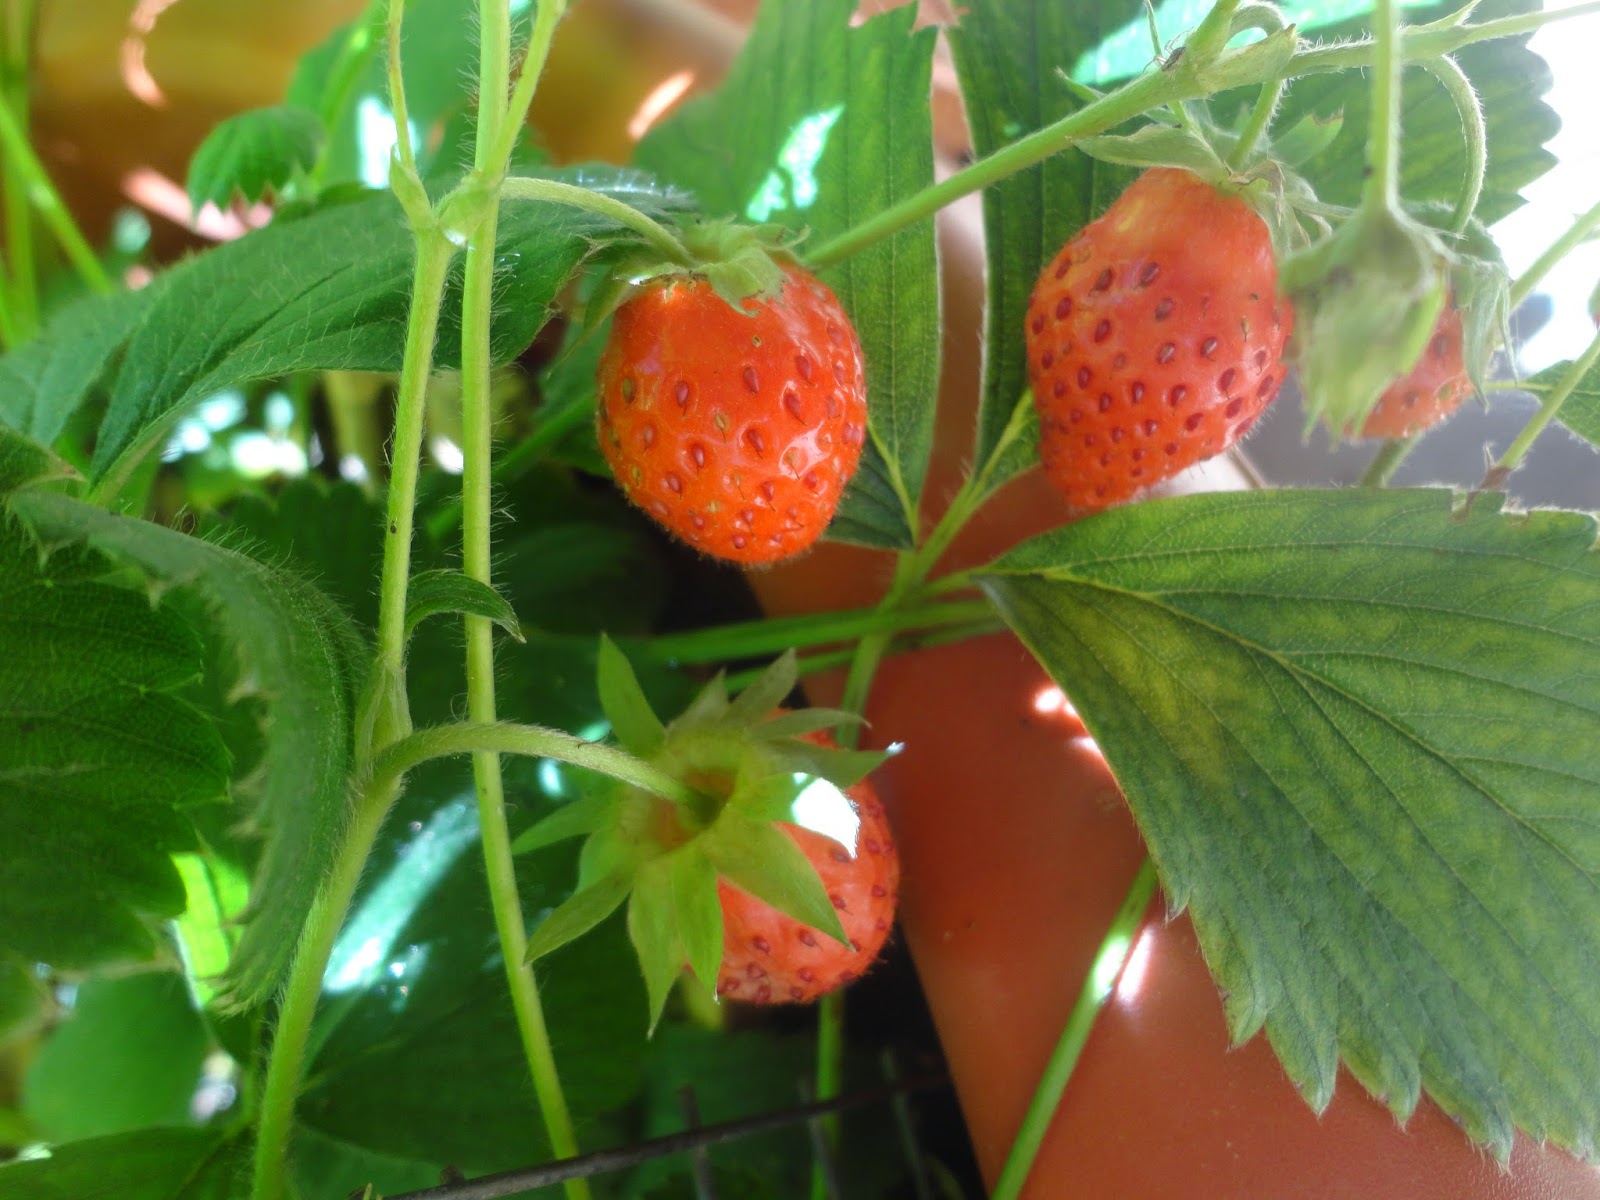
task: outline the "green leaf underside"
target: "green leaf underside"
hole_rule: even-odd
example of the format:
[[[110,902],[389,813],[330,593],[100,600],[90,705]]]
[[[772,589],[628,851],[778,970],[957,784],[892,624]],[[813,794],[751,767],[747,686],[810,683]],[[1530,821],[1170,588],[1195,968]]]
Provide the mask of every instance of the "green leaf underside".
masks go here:
[[[1008,425],[1029,384],[1022,335],[1028,301],[1038,274],[1073,234],[1107,207],[1137,174],[1134,170],[1097,161],[1070,149],[983,191],[988,299],[986,310],[984,380],[980,403],[975,458],[981,468],[1003,447],[1004,455],[990,470],[993,487],[1037,462],[1035,422],[1028,421],[1021,436],[1006,437]],[[1111,33],[1139,16],[1138,4],[1076,0],[1047,4],[1017,4],[1002,0],[969,0],[960,24],[948,32],[977,156],[981,157],[1084,106],[1060,75]]]
[[[1569,430],[1594,446],[1600,447],[1600,365],[1588,371],[1568,395],[1559,411],[1559,422]],[[1542,399],[1551,393],[1573,367],[1573,362],[1568,360],[1553,365],[1520,384],[1522,388]]]
[[[229,118],[214,128],[193,155],[188,171],[187,190],[192,205],[197,209],[208,202],[226,208],[237,196],[252,204],[272,192],[278,192],[312,166],[325,137],[318,115],[294,105],[257,108]]]
[[[1449,492],[1424,490],[1211,494],[1120,509],[1024,544],[997,562],[983,584],[1010,624],[1073,699],[1125,790],[1175,906],[1188,906],[1238,1040],[1262,1027],[1307,1100],[1320,1109],[1332,1095],[1338,1057],[1399,1114],[1411,1112],[1421,1087],[1504,1159],[1515,1126],[1591,1155],[1600,1121],[1600,996],[1600,760],[1592,753],[1600,723],[1600,564],[1592,519],[1573,513],[1500,514],[1487,494],[1458,517]]]
[[[211,1041],[181,975],[171,972],[143,972],[122,977],[89,979],[79,986],[71,1016],[44,1042],[28,1067],[22,1109],[45,1142],[62,1143],[156,1126],[186,1124]]]
[[[406,635],[408,639],[422,621],[432,616],[447,614],[469,614],[489,619],[518,641],[524,640],[516,614],[504,597],[490,585],[453,570],[435,569],[415,574],[408,585],[406,609]]]
[[[45,445],[53,444],[105,371],[109,356],[124,342],[151,305],[160,288],[160,281],[141,291],[85,296],[60,310],[41,333],[0,360],[0,420]]]
[[[1557,160],[1543,147],[1559,128],[1560,121],[1543,99],[1552,82],[1545,60],[1528,50],[1526,37],[1496,39],[1464,48],[1455,56],[1480,96],[1485,116],[1490,159],[1477,214],[1488,225],[1522,206],[1521,189],[1550,169]],[[1329,145],[1300,167],[1324,202],[1355,204],[1362,188],[1370,110],[1370,81],[1364,72],[1348,71],[1296,79],[1288,89],[1274,127],[1287,130],[1304,116],[1343,114],[1342,126]],[[1432,200],[1454,202],[1459,192],[1466,162],[1460,119],[1452,101],[1433,77],[1415,67],[1405,72],[1402,89],[1400,191],[1407,203]],[[1486,0],[1473,10],[1473,22],[1538,10],[1537,0]],[[1407,25],[1424,24],[1461,8],[1451,1],[1426,8],[1407,9],[1402,16]],[[1320,40],[1363,34],[1368,22],[1358,21],[1317,31]]]
[[[13,498],[13,507],[45,540],[85,541],[117,559],[138,566],[164,584],[194,587],[207,601],[218,631],[238,653],[239,694],[255,693],[268,705],[265,747],[256,785],[259,795],[255,819],[264,838],[249,914],[227,978],[227,1000],[243,1007],[266,999],[278,984],[311,903],[329,864],[346,812],[345,782],[350,754],[350,692],[367,656],[349,620],[318,591],[295,576],[234,552],[147,522],[120,517],[64,497],[30,492]]]
[[[160,278],[154,302],[128,343],[90,469],[94,481],[127,470],[188,405],[225,387],[307,369],[399,370],[413,266],[413,242],[398,205],[386,192],[279,222],[179,265]],[[521,352],[544,323],[559,291],[595,249],[628,234],[611,221],[572,208],[534,201],[506,205],[499,221],[496,318],[490,343],[495,362],[504,362]],[[438,338],[437,365],[450,368],[460,361],[459,262],[447,292]],[[651,209],[663,201],[643,188],[635,173],[583,168],[581,175],[602,191],[610,180],[623,180],[629,202]]]
[[[0,426],[0,497],[4,497],[15,489],[33,481],[53,477],[63,477],[70,474],[70,470],[47,449],[26,437],[4,426]]]
[[[614,733],[623,747],[637,757],[650,757],[660,750],[665,738],[664,726],[645,696],[630,662],[609,637],[603,635],[599,642],[597,675],[600,702]]]
[[[226,796],[229,759],[216,729],[201,713],[171,693],[200,675],[204,658],[196,632],[172,609],[153,607],[144,593],[97,582],[108,566],[99,556],[79,549],[62,549],[41,566],[37,548],[16,524],[0,516],[0,727],[0,822],[8,848],[0,878],[0,945],[28,959],[79,970],[110,961],[149,957],[157,948],[148,921],[177,915],[184,907],[184,886],[168,855],[193,846],[195,836],[183,809]]]
[[[691,189],[709,214],[732,214],[811,230],[807,245],[819,244],[934,182],[929,91],[935,30],[912,31],[913,9],[890,11],[851,29],[851,0],[786,0],[763,5],[745,47],[718,93],[685,105],[641,142],[637,159],[667,179]],[[933,224],[926,220],[822,272],[856,325],[865,356],[871,437],[828,536],[888,548],[909,546],[932,441],[940,355],[938,280]]]
[[[0,1165],[0,1194],[12,1200],[224,1200],[229,1193],[210,1168],[229,1148],[224,1134],[216,1129],[158,1127],[51,1147],[50,1157]]]
[[[731,808],[724,810],[715,824],[698,841],[714,868],[731,883],[787,915],[843,943],[848,942],[841,923],[817,873],[792,837],[771,821],[751,819]]]

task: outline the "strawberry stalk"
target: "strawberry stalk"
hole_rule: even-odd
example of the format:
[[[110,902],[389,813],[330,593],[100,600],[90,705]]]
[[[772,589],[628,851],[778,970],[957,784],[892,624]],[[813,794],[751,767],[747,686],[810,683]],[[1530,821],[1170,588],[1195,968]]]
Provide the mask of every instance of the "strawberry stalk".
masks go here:
[[[1500,488],[1520,464],[1534,442],[1558,413],[1571,394],[1600,359],[1600,334],[1597,334],[1583,354],[1568,370],[1554,389],[1547,395],[1537,412],[1528,422],[1489,471],[1480,485],[1480,491]]]
[[[1013,1200],[1020,1194],[1065,1089],[1097,1017],[1114,990],[1134,946],[1135,937],[1144,920],[1156,883],[1156,873],[1150,859],[1145,857],[1105,937],[1061,1037],[1045,1067],[1041,1080],[992,1192],[992,1200]]]
[[[1484,115],[1480,101],[1470,80],[1454,58],[1448,55],[1437,59],[1423,60],[1420,65],[1438,81],[1455,104],[1461,121],[1468,160],[1460,194],[1452,216],[1451,231],[1459,234],[1465,229],[1478,204],[1487,173],[1487,135]]]
[[[1508,304],[1513,311],[1530,296],[1549,271],[1569,253],[1600,229],[1600,202],[1579,216],[1568,230],[1553,242],[1511,286]]]
[[[578,186],[553,180],[513,177],[505,180],[501,188],[501,197],[508,200],[530,200],[564,204],[590,211],[609,218],[640,235],[643,240],[669,260],[687,267],[695,265],[695,259],[679,239],[668,229],[636,209],[613,197]]]
[[[558,1158],[578,1153],[576,1136],[558,1072],[535,976],[526,958],[527,936],[511,850],[499,754],[489,746],[472,753],[486,876],[512,1004],[548,1139]],[[463,569],[468,576],[490,586],[492,570],[491,497],[492,431],[490,346],[498,205],[490,202],[468,238],[463,282],[461,363],[463,440],[462,517]],[[507,92],[510,64],[509,10],[502,0],[482,0],[479,6],[480,44],[478,91],[482,101],[475,146],[474,175],[499,183],[565,6],[564,0],[544,0],[538,7],[523,70],[510,103],[502,109],[498,102]],[[492,621],[468,614],[465,619],[467,703],[470,720],[491,725],[497,717]],[[582,1178],[565,1183],[568,1200],[587,1200],[591,1190]]]

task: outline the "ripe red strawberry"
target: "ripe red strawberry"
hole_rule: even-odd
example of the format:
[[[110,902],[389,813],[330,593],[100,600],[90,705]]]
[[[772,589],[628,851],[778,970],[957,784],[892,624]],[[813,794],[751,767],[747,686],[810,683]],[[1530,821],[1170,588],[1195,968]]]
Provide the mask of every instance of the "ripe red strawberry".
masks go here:
[[[1267,226],[1243,199],[1220,191],[1185,170],[1159,168],[1146,171],[1102,216],[1079,232],[1040,275],[1031,299],[1025,329],[1031,385],[1041,424],[1041,454],[1048,477],[1071,505],[1080,510],[1101,510],[1224,450],[1249,428],[1277,392],[1285,373],[1280,361],[1293,325],[1293,306],[1278,293],[1276,262]]]
[[[781,827],[797,842],[817,871],[854,948],[847,947],[767,905],[723,879],[717,884],[724,918],[724,956],[716,985],[719,996],[760,1003],[809,1002],[857,978],[879,955],[893,923],[899,883],[899,860],[883,808],[870,782],[862,781],[846,791],[860,821],[852,850],[822,833],[785,823]],[[832,739],[812,738],[829,746]]]
[[[1390,385],[1363,424],[1360,436],[1364,438],[1404,438],[1433,426],[1456,410],[1471,390],[1471,383],[1463,361],[1463,323],[1461,311],[1452,304],[1444,306],[1423,355],[1407,374]]]
[[[807,549],[825,530],[858,463],[866,433],[865,379],[860,343],[835,294],[804,270],[790,265],[776,297],[746,301],[741,315],[701,277],[675,276],[649,285],[618,309],[599,369],[599,444],[626,496],[674,534],[711,555],[742,563],[765,563],[787,558]]]

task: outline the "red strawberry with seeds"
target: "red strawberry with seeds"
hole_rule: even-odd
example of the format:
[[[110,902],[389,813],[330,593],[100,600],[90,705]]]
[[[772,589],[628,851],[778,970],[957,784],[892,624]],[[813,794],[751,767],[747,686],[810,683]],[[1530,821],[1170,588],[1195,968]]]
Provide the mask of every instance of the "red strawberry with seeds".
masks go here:
[[[806,271],[787,266],[777,295],[749,298],[739,313],[702,276],[676,275],[653,281],[617,310],[599,368],[599,445],[627,497],[682,540],[714,556],[746,564],[775,562],[806,550],[825,530],[858,463],[866,435],[865,377],[860,343],[835,294]]]
[[[724,920],[724,956],[715,988],[721,997],[760,1003],[809,1002],[857,978],[878,957],[893,923],[899,883],[899,860],[884,810],[870,782],[862,781],[844,791],[859,820],[852,849],[820,832],[783,822],[781,828],[795,840],[817,871],[852,945],[846,946],[770,906],[723,879],[717,884]],[[812,736],[807,739],[829,746],[833,741]]]
[[[1267,226],[1241,197],[1220,191],[1186,170],[1159,168],[1146,171],[1102,216],[1079,232],[1040,275],[1031,299],[1025,329],[1030,378],[1041,425],[1041,454],[1047,475],[1070,504],[1084,512],[1106,508],[1230,447],[1274,398],[1283,379],[1282,355],[1293,326],[1293,307],[1278,292],[1276,259]]]
[[[1440,315],[1423,355],[1407,374],[1390,385],[1362,426],[1360,436],[1364,438],[1404,438],[1429,428],[1454,412],[1470,392],[1472,386],[1463,360],[1463,322],[1461,310],[1448,302]]]

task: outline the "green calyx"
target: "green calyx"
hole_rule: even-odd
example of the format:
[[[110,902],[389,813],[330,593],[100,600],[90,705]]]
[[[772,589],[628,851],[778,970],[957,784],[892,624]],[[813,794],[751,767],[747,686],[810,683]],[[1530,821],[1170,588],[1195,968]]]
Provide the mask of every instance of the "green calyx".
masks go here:
[[[1297,363],[1306,400],[1307,432],[1320,420],[1335,432],[1360,428],[1394,378],[1404,375],[1420,358],[1447,299],[1454,257],[1438,233],[1404,213],[1387,208],[1362,208],[1324,240],[1284,261],[1280,271],[1280,283],[1295,303]]]
[[[796,685],[794,654],[779,659],[744,691],[730,697],[720,674],[669,725],[660,721],[647,701],[628,660],[609,639],[601,639],[598,674],[601,703],[620,746],[687,785],[689,799],[678,802],[608,779],[586,796],[564,806],[523,834],[512,849],[521,853],[574,837],[584,837],[578,890],[531,932],[527,958],[539,959],[592,929],[626,903],[628,928],[646,981],[653,1028],[679,975],[687,966],[703,985],[714,988],[724,949],[718,880],[725,880],[825,935],[847,941],[836,912],[806,855],[778,823],[797,822],[797,800],[819,785],[836,793],[860,780],[886,756],[821,745],[807,736],[859,718],[834,709],[775,711]]]

